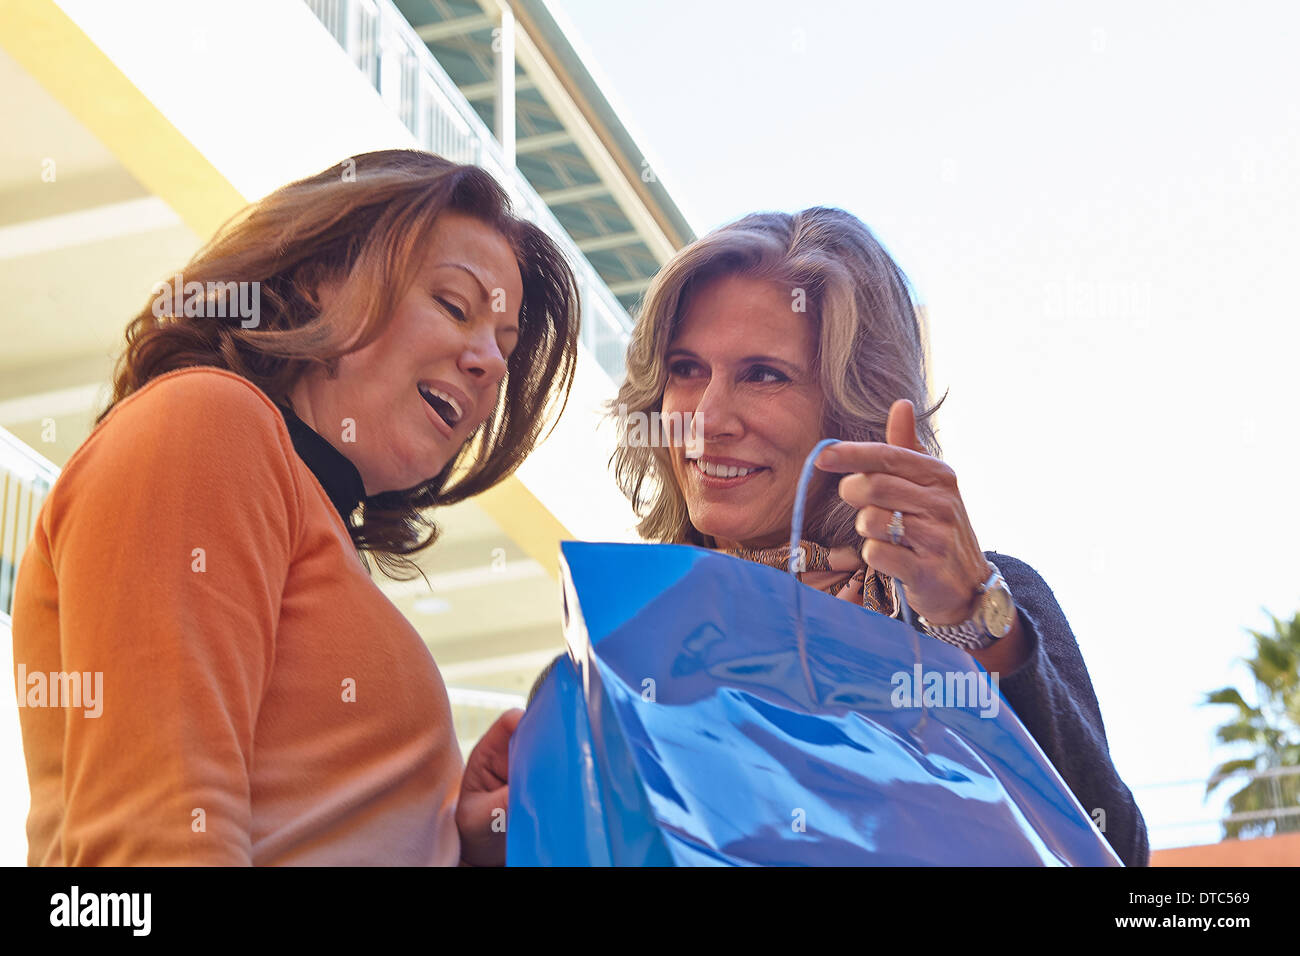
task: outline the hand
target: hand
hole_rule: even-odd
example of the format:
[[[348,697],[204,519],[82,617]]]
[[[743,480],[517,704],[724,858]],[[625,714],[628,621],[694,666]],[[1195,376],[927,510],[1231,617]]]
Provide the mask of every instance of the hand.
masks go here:
[[[508,750],[511,737],[524,713],[522,709],[516,708],[502,714],[481,738],[470,754],[462,780],[455,818],[460,835],[462,864],[474,866],[501,866],[505,864],[506,838],[505,827],[508,802]]]
[[[987,561],[971,528],[952,467],[926,453],[916,436],[914,408],[909,400],[897,400],[891,407],[886,430],[887,442],[842,442],[823,451],[815,464],[826,472],[854,472],[840,480],[839,493],[845,501],[859,509],[855,530],[866,539],[861,554],[868,564],[899,581],[911,609],[934,624],[958,624],[973,616],[980,586],[988,577]],[[904,537],[898,545],[891,543],[889,528],[894,510],[903,513]]]

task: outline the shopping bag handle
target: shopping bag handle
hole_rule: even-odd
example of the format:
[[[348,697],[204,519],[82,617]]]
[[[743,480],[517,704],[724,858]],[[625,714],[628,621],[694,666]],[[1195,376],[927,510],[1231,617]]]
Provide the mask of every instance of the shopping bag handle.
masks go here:
[[[788,570],[793,576],[799,572],[798,558],[802,553],[800,549],[801,545],[807,489],[815,467],[814,463],[819,454],[826,448],[839,443],[838,439],[823,439],[816,444],[805,460],[797,486],[792,516],[790,546],[788,561]],[[898,596],[903,620],[911,627],[911,613],[901,586],[896,584],[895,590]]]

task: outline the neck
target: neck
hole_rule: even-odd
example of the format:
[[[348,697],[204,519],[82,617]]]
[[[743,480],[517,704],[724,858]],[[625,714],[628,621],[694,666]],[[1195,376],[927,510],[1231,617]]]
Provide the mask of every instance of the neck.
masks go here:
[[[747,550],[765,550],[789,545],[789,535],[774,534],[763,537],[744,540],[731,539],[722,537],[712,537],[714,550],[734,551]]]
[[[286,395],[287,403],[296,416],[305,424],[313,430],[325,437],[318,426],[315,412],[308,389],[306,387],[306,376],[301,376]]]
[[[331,434],[332,430],[322,429],[319,424],[329,420],[313,402],[313,392],[308,388],[307,375],[298,379],[287,395],[288,403],[294,414],[308,427],[328,443],[337,451],[351,462],[361,476],[366,495],[371,495],[376,493],[371,483],[354,459],[342,446],[342,442],[334,439]]]

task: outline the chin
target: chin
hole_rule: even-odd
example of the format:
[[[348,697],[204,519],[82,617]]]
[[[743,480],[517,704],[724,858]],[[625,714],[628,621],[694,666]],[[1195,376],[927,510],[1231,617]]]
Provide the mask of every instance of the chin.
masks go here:
[[[702,534],[713,538],[742,543],[760,537],[763,533],[744,522],[739,520],[727,520],[724,516],[710,515],[697,521],[692,517],[691,524]]]
[[[403,463],[403,467],[395,468],[391,473],[387,490],[405,492],[411,490],[435,477],[446,467],[447,462],[442,460],[442,455],[435,456],[427,455],[421,459],[417,458],[412,460],[424,462],[420,464]]]

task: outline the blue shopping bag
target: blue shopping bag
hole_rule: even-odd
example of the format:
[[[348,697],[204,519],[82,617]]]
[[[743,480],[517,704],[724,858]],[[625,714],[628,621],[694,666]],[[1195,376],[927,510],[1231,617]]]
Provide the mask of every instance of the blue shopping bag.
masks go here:
[[[1121,865],[1119,860],[980,666],[961,650],[923,635],[904,623],[806,587],[791,574],[693,546],[566,543],[561,544],[566,651],[543,683],[511,738],[507,865]],[[804,462],[791,518],[791,571],[801,535],[805,497],[817,454],[835,440],[819,442]]]
[[[803,586],[776,569],[691,546],[567,543],[561,544],[567,652],[540,688],[511,740],[507,862],[511,865],[1056,865],[1116,865],[1120,863],[1053,767],[973,658],[896,620]]]

